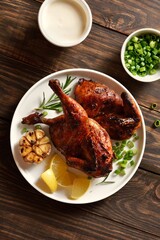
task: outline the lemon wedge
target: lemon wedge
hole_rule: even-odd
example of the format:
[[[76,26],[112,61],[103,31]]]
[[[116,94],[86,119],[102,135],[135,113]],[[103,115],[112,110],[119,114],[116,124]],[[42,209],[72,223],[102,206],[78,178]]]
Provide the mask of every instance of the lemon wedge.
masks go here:
[[[90,180],[85,177],[79,177],[74,173],[70,171],[69,170],[67,165],[63,158],[58,154],[56,154],[52,157],[49,168],[44,172],[41,175],[41,177],[45,183],[46,183],[49,188],[51,192],[55,192],[57,189],[58,185],[64,187],[71,186],[71,199],[75,199],[74,200],[79,198],[86,193],[90,185]]]
[[[73,181],[69,172],[66,171],[66,172],[57,179],[58,184],[61,186],[65,187],[69,186],[73,184]]]
[[[54,173],[52,169],[50,168],[48,169],[44,172],[41,174],[41,177],[45,183],[46,183],[49,188],[51,192],[55,192],[57,189],[57,181]]]
[[[73,181],[73,173],[69,173],[67,165],[61,156],[57,154],[55,154],[51,160],[50,168],[52,169],[55,175],[58,185],[66,187],[67,186],[68,186],[72,185]]]
[[[85,194],[88,189],[90,185],[90,180],[85,178],[79,177],[81,178],[75,178],[73,182],[71,194],[71,198],[73,199],[77,199],[81,197],[81,196]]]
[[[63,159],[60,155],[56,154],[55,154],[51,160],[50,167],[53,171],[55,175],[56,179],[57,179],[64,174],[67,170],[67,166]]]

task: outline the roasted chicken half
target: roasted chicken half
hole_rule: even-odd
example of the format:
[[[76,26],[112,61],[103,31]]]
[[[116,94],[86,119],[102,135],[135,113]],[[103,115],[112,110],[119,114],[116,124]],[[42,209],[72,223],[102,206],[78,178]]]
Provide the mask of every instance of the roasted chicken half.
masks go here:
[[[75,88],[75,98],[87,112],[88,116],[96,120],[102,127],[106,129],[112,139],[121,140],[130,138],[132,134],[136,131],[136,129],[140,127],[141,122],[141,118],[140,113],[134,101],[129,96],[125,91],[120,96],[114,91],[109,88],[106,85],[95,82],[91,80],[80,79],[78,83]]]
[[[52,119],[47,119],[37,112],[30,115],[22,119],[22,123],[26,124],[30,124],[43,123],[49,125],[49,130],[52,142],[57,149],[65,156],[67,164],[72,167],[80,170],[86,173],[90,176],[96,177],[107,176],[112,169],[112,165],[113,153],[110,138],[108,134],[105,129],[101,126],[94,120],[88,117],[86,112],[79,103],[78,104],[75,100],[63,93],[58,80],[50,80],[49,85],[52,89],[57,95],[60,99],[62,103],[64,113],[65,114]]]

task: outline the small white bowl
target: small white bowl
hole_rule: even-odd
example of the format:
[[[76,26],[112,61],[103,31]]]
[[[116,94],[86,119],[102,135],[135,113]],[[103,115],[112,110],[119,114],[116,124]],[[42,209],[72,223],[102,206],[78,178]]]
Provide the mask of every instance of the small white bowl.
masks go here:
[[[160,80],[160,65],[159,68],[158,68],[156,73],[152,75],[147,75],[143,77],[137,75],[133,75],[127,68],[125,64],[124,55],[126,48],[127,44],[130,40],[131,38],[135,36],[139,36],[145,34],[154,34],[160,36],[160,31],[157,30],[152,28],[143,28],[141,29],[140,29],[134,32],[127,37],[122,46],[121,51],[121,61],[123,66],[125,70],[130,76],[136,80],[143,82],[152,82],[158,80]]]
[[[92,25],[92,14],[90,9],[87,3],[83,0],[45,0],[41,6],[38,15],[38,21],[39,27],[43,35],[48,41],[57,46],[62,47],[69,47],[74,46],[82,42],[88,35],[91,29]]]

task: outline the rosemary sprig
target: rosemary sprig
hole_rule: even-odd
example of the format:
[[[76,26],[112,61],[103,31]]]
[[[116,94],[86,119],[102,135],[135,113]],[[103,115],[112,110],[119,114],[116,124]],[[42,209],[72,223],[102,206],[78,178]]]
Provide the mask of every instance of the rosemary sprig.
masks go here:
[[[62,106],[60,101],[57,95],[54,93],[50,96],[48,100],[46,100],[46,97],[44,91],[43,93],[43,97],[42,101],[39,106],[39,107],[35,109],[38,110],[45,110],[43,109],[50,110],[54,110],[58,112],[61,112],[62,110]],[[69,95],[70,91],[71,93],[71,88],[68,88],[71,83],[77,78],[75,77],[69,76],[68,75],[64,84],[62,82],[61,87],[62,89],[65,94]]]
[[[102,185],[108,184],[112,184],[116,182],[114,181],[103,181],[98,183],[95,185],[104,184]]]
[[[105,177],[104,178],[101,182],[99,182],[95,185],[103,184],[107,184],[114,183],[116,182],[112,181],[107,180],[107,179],[109,175],[109,174]]]

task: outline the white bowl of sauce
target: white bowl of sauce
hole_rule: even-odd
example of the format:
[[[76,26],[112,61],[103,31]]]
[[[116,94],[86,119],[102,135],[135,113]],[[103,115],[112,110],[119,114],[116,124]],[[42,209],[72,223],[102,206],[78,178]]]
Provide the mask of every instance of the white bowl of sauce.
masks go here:
[[[38,21],[39,27],[43,35],[48,41],[57,46],[64,47],[69,47],[74,46],[82,42],[88,35],[91,29],[92,25],[92,14],[90,9],[87,3],[83,0],[45,0],[41,6],[39,12],[38,17]]]

